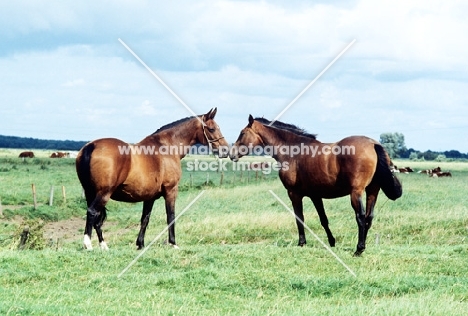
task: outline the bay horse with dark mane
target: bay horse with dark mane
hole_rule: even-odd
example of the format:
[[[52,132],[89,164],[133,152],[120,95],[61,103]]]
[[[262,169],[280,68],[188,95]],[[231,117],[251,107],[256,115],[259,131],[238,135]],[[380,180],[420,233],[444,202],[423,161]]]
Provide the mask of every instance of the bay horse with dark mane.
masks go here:
[[[160,197],[164,197],[168,227],[168,243],[176,248],[175,233],[175,224],[169,225],[175,220],[175,203],[178,192],[178,186],[181,176],[181,160],[192,145],[199,143],[211,146],[220,158],[227,157],[227,143],[214,119],[217,111],[216,108],[203,115],[185,118],[164,126],[138,143],[131,145],[115,138],[98,139],[87,144],[81,149],[76,159],[76,168],[79,179],[84,189],[88,207],[84,237],[84,245],[86,249],[92,249],[91,238],[93,226],[96,231],[101,248],[108,249],[107,245],[104,240],[101,227],[106,217],[106,203],[111,199],[124,202],[143,202],[141,225],[136,244],[139,250],[144,247],[144,237],[154,202]]]
[[[293,125],[277,121],[271,122],[263,118],[254,118],[250,115],[248,124],[241,132],[230,152],[230,157],[234,162],[247,153],[246,148],[252,149],[257,146],[263,147],[266,153],[268,148],[273,157],[282,167],[279,171],[279,176],[284,186],[287,190],[294,209],[299,236],[298,246],[306,245],[306,241],[303,224],[304,220],[302,199],[306,196],[311,199],[316,209],[323,227],[327,235],[330,246],[335,246],[335,239],[330,230],[322,199],[330,199],[350,195],[358,227],[358,244],[354,255],[359,257],[365,249],[366,237],[374,216],[374,208],[380,188],[390,200],[395,200],[402,195],[402,187],[399,181],[392,173],[390,169],[391,162],[389,157],[382,146],[375,140],[362,136],[351,136],[332,144],[327,144],[319,142],[316,137]],[[366,192],[366,205],[364,206],[363,197]]]

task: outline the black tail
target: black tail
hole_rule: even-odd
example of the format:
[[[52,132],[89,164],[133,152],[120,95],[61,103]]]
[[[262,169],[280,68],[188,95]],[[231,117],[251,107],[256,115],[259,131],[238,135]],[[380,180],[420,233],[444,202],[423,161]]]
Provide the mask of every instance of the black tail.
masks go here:
[[[402,186],[400,182],[396,176],[391,172],[389,165],[389,161],[388,156],[383,147],[379,144],[375,144],[374,147],[378,157],[378,160],[375,177],[380,185],[382,190],[389,199],[395,200],[402,196]]]
[[[92,152],[93,152],[95,147],[93,143],[87,143],[81,150],[81,156],[79,160],[77,160],[76,167],[78,177],[80,181],[85,192],[88,208],[94,199],[96,194],[94,186],[92,185],[91,176],[91,172],[90,165]]]

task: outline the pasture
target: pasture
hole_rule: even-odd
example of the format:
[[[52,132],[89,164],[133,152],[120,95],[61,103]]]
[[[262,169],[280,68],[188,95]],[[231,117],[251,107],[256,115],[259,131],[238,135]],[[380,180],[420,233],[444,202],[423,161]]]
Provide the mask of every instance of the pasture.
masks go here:
[[[403,197],[394,202],[389,201],[381,191],[375,210],[375,219],[369,234],[367,248],[362,257],[352,257],[357,240],[357,226],[348,197],[324,201],[331,229],[338,241],[333,251],[358,275],[353,276],[340,264],[306,231],[308,244],[304,248],[297,247],[297,230],[294,218],[267,190],[273,190],[286,204],[290,205],[286,192],[276,174],[255,176],[253,172],[225,171],[222,185],[219,171],[184,172],[176,205],[176,215],[203,190],[207,190],[176,223],[176,236],[180,251],[163,244],[166,234],[144,253],[126,273],[117,277],[139,253],[135,245],[141,213],[141,203],[131,204],[111,201],[108,205],[108,218],[102,229],[110,250],[105,252],[98,249],[95,233],[93,237],[94,252],[84,251],[82,245],[86,209],[75,170],[74,159],[48,159],[45,153],[24,161],[6,152],[0,152],[0,197],[3,211],[0,239],[0,313],[9,315],[38,314],[184,314],[222,315],[226,314],[351,315],[464,315],[468,309],[468,204],[466,200],[468,173],[468,163],[395,161],[398,166],[409,166],[417,170],[439,167],[451,171],[454,177],[436,179],[417,173],[398,175],[403,184]],[[159,199],[155,204],[146,236],[147,246],[165,227],[164,203]],[[325,242],[326,237],[312,203],[304,199],[305,223]],[[31,235],[39,239],[30,249],[18,251],[19,234],[25,224],[31,226]],[[58,193],[52,207],[47,204],[51,186],[67,187],[67,201],[62,201]],[[32,206],[31,183],[36,183],[39,206],[35,211]],[[184,166],[194,158],[184,159]]]

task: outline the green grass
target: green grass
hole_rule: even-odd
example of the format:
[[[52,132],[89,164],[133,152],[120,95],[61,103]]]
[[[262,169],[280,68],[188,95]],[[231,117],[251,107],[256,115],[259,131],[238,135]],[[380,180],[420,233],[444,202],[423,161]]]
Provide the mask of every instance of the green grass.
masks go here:
[[[236,174],[237,180],[220,187],[216,172],[210,173],[213,184],[205,186],[206,173],[193,173],[193,185],[181,190],[177,203],[178,213],[191,202],[203,188],[207,191],[176,223],[176,236],[180,251],[162,244],[166,234],[147,251],[121,278],[116,277],[139,254],[134,245],[139,227],[141,204],[109,203],[108,221],[103,228],[110,248],[109,252],[81,250],[82,230],[76,231],[73,238],[40,250],[11,250],[11,244],[0,246],[0,314],[23,315],[89,314],[236,315],[269,315],[465,315],[468,307],[468,206],[465,195],[468,176],[468,164],[417,162],[401,161],[397,165],[424,169],[439,166],[452,171],[454,177],[433,179],[421,174],[399,175],[404,187],[404,197],[392,203],[382,193],[377,203],[374,224],[369,234],[367,248],[361,258],[351,257],[357,242],[357,228],[348,197],[325,201],[325,206],[337,244],[333,250],[357,275],[356,279],[307,232],[307,247],[297,248],[297,231],[293,217],[267,190],[272,190],[289,205],[286,192],[275,175],[255,181],[240,181],[240,173]],[[51,162],[45,173],[32,161],[25,165],[17,164],[17,168],[0,174],[0,195],[26,206],[7,211],[8,205],[4,205],[5,218],[1,224],[0,235],[6,236],[19,231],[14,221],[16,214],[32,220],[39,218],[49,221],[79,216],[84,219],[85,211],[73,165],[63,161]],[[27,213],[31,179],[46,186],[55,185],[78,186],[77,190],[71,189],[65,205],[58,196],[57,207],[40,206],[38,213]],[[155,205],[145,241],[147,245],[165,228],[164,202],[160,199]],[[304,199],[306,224],[325,242],[326,237],[311,202]],[[2,167],[11,169],[13,165],[0,160]],[[5,179],[16,186],[5,184]]]

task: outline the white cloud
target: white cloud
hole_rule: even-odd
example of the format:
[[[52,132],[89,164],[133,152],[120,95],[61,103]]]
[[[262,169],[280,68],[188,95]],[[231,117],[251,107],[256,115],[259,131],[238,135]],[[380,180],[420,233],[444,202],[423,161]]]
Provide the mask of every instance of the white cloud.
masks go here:
[[[68,81],[65,83],[60,86],[67,87],[72,87],[85,85],[85,80],[83,79],[76,79],[74,80]]]

